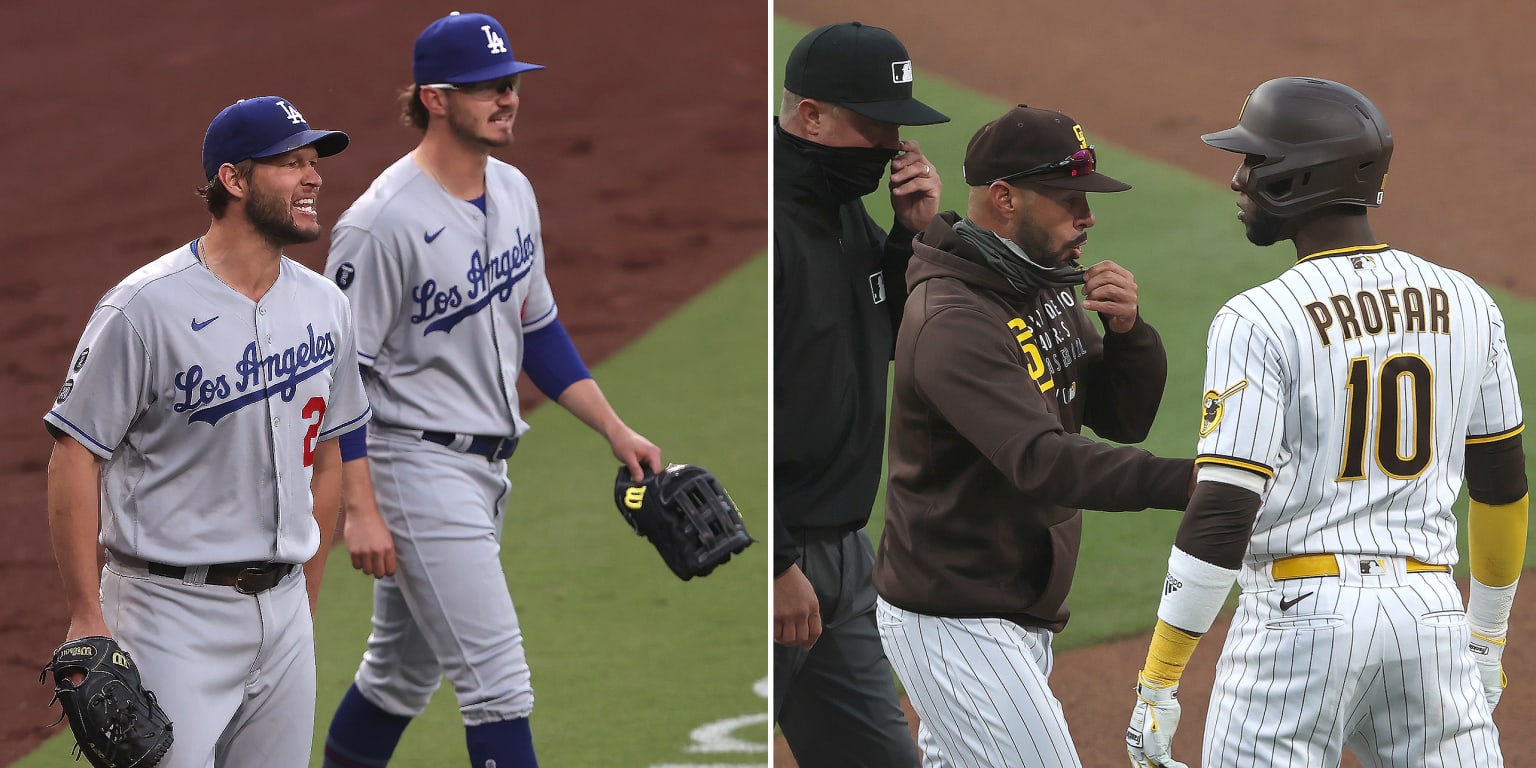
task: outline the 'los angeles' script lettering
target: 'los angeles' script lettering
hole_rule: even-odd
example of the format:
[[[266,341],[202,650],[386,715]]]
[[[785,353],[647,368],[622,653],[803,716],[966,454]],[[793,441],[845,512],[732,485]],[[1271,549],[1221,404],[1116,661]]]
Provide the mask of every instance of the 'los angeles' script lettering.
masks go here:
[[[516,245],[496,255],[484,255],[478,249],[470,254],[462,283],[444,286],[434,278],[429,278],[411,288],[415,308],[409,319],[413,325],[427,324],[422,333],[449,331],[460,322],[484,309],[494,301],[507,302],[512,298],[517,284],[530,273],[535,256],[536,240],[519,227],[515,230]]]
[[[312,324],[307,326],[307,338],[299,343],[265,356],[260,355],[255,342],[249,343],[233,366],[233,385],[229,376],[223,374],[213,377],[205,375],[203,365],[195,364],[175,375],[174,384],[178,391],[178,399],[172,409],[178,413],[196,409],[208,404],[226,399],[235,391],[241,392],[266,390],[266,395],[277,394],[285,403],[293,400],[300,377],[296,375],[303,370],[332,359],[336,351],[335,340],[330,332],[317,336]]]

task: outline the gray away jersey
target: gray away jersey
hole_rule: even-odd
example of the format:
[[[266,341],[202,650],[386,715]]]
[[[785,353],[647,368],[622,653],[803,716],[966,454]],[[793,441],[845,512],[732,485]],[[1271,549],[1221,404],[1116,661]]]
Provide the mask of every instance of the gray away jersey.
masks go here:
[[[406,155],[385,170],[335,224],[326,271],[353,301],[359,361],[373,371],[364,381],[379,423],[412,429],[504,436],[519,435],[528,428],[520,416],[516,383],[522,367],[523,335],[552,323],[558,312],[546,276],[539,213],[531,184],[517,168],[490,157],[486,170],[486,212],[449,194]]]
[[[309,487],[316,444],[356,428],[370,415],[358,372],[350,314],[345,297],[325,278],[284,257],[278,278],[258,303],[224,284],[198,262],[190,243],[135,271],[102,298],[89,320],[60,393],[44,419],[102,458],[102,543],[115,553],[183,566],[257,560],[303,563],[316,553],[320,541]]]
[[[1451,510],[1462,484],[1465,443],[1506,437],[1524,426],[1501,313],[1489,295],[1469,277],[1383,245],[1325,252],[1306,257],[1278,277],[1231,299],[1218,313],[1209,332],[1198,462],[1244,468],[1269,478],[1248,554],[1331,553],[1411,556],[1430,563],[1456,563],[1456,523]]]

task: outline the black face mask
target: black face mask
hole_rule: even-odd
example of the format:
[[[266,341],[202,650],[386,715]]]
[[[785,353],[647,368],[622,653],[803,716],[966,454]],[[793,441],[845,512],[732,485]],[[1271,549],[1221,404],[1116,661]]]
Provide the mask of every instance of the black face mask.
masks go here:
[[[823,170],[829,193],[839,204],[861,198],[876,190],[888,164],[899,154],[899,150],[882,148],[846,147],[830,147],[804,139],[784,130],[785,136],[801,155]]]

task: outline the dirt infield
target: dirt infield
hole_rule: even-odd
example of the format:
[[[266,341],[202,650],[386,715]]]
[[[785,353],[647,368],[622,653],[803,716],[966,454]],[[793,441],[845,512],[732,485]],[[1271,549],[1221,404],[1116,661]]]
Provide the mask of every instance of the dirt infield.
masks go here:
[[[323,165],[322,222],[331,223],[381,169],[412,147],[417,134],[397,123],[393,94],[410,80],[411,46],[417,31],[453,6],[414,0],[383,4],[358,0],[300,3],[284,0],[255,6],[170,0],[151,4],[9,5],[0,59],[13,74],[4,87],[8,106],[0,115],[7,165],[0,191],[0,255],[6,266],[0,286],[0,356],[5,408],[0,438],[0,689],[8,693],[0,713],[0,765],[9,765],[54,731],[38,669],[64,635],[68,620],[46,532],[45,471],[51,444],[39,421],[63,379],[75,343],[95,300],[127,272],[205,231],[207,218],[192,190],[200,184],[199,147],[210,118],[236,98],[277,93],[294,100],[314,126],[349,131],[352,147]],[[766,246],[766,9],[761,3],[682,1],[659,6],[632,3],[541,3],[481,8],[502,20],[517,57],[549,67],[525,78],[515,146],[502,155],[528,173],[540,198],[551,279],[559,298],[564,323],[589,362],[600,360]],[[325,240],[288,253],[314,269],[324,265]]]
[[[906,42],[919,78],[931,73],[1011,102],[1063,109],[1108,142],[1224,183],[1236,168],[1232,156],[1205,148],[1197,136],[1232,124],[1244,93],[1268,78],[1287,75],[1320,76],[1351,83],[1373,98],[1388,116],[1396,143],[1386,205],[1372,219],[1387,242],[1468,272],[1485,284],[1536,298],[1536,271],[1530,270],[1522,221],[1528,216],[1525,171],[1536,158],[1536,110],[1522,95],[1536,74],[1526,31],[1536,19],[1536,7],[1483,0],[1451,5],[1421,0],[1379,5],[1310,0],[1283,4],[1142,3],[1125,0],[1066,5],[973,0],[954,13],[920,0],[776,0],[775,12],[808,26],[853,19],[889,28]],[[1145,654],[1145,637],[1058,656],[1052,686],[1063,703],[1085,766],[1124,766],[1123,731],[1131,702],[1130,686]],[[1536,765],[1535,734],[1514,725],[1536,702],[1536,613],[1528,596],[1517,606],[1507,664],[1513,682],[1497,712],[1508,766]],[[1202,643],[1183,688],[1184,719],[1174,754],[1196,759],[1218,642]],[[794,765],[781,743],[774,765]]]

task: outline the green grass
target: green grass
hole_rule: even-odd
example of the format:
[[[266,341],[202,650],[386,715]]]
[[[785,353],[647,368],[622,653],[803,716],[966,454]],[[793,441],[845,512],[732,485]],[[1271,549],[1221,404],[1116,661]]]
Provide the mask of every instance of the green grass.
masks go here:
[[[1275,276],[1290,264],[1294,254],[1287,244],[1264,249],[1248,244],[1237,221],[1234,195],[1226,186],[1141,158],[1101,140],[1089,124],[1086,135],[1099,149],[1100,169],[1134,186],[1126,193],[1090,196],[1096,220],[1086,255],[1087,262],[1111,259],[1131,270],[1138,283],[1143,316],[1159,330],[1167,350],[1170,372],[1164,399],[1152,436],[1141,446],[1161,455],[1190,456],[1195,449],[1208,322],[1230,296]],[[1154,622],[1168,554],[1181,515],[1177,512],[1151,511],[1137,514],[1085,513],[1082,551],[1071,595],[1072,621],[1056,642],[1058,652],[1150,630]],[[953,118],[945,125],[902,128],[902,138],[915,139],[944,179],[941,209],[964,211],[966,190],[960,171],[965,146],[976,129],[1005,112],[1010,104],[919,71],[914,96]],[[1536,303],[1493,291],[1505,314],[1517,371],[1524,372],[1521,389],[1524,402],[1536,402],[1536,347],[1518,330],[1536,328]],[[775,19],[775,78],[781,78],[787,52],[810,28]],[[891,220],[887,194],[875,193],[864,200],[876,221],[888,225]],[[878,499],[868,531],[874,540],[883,528],[884,496]],[[1527,566],[1536,563],[1536,546],[1527,546]],[[776,113],[782,79],[776,80],[772,107]],[[1532,474],[1536,474],[1536,451],[1528,451]],[[1464,516],[1465,498],[1457,509]]]
[[[526,416],[532,426],[510,467],[513,489],[503,541],[503,561],[523,630],[537,699],[532,725],[541,763],[556,766],[637,766],[698,762],[690,734],[702,725],[736,719],[730,736],[759,750],[708,754],[708,763],[762,765],[768,730],[766,691],[753,688],[767,677],[767,431],[766,257],[760,255],[593,371],[611,402],[629,424],[661,446],[668,462],[701,464],[713,471],[731,493],[758,542],[706,578],[678,581],[646,540],[635,536],[614,507],[612,488],[618,466],[606,443],[557,406],[541,406]],[[331,556],[318,619],[319,685],[313,765],[317,766],[329,718],[355,671],[368,631],[371,579],[352,569],[344,550]],[[426,713],[410,725],[391,765],[403,768],[467,765],[462,727],[449,685],[443,685]],[[17,765],[23,768],[74,768],[67,729]]]

